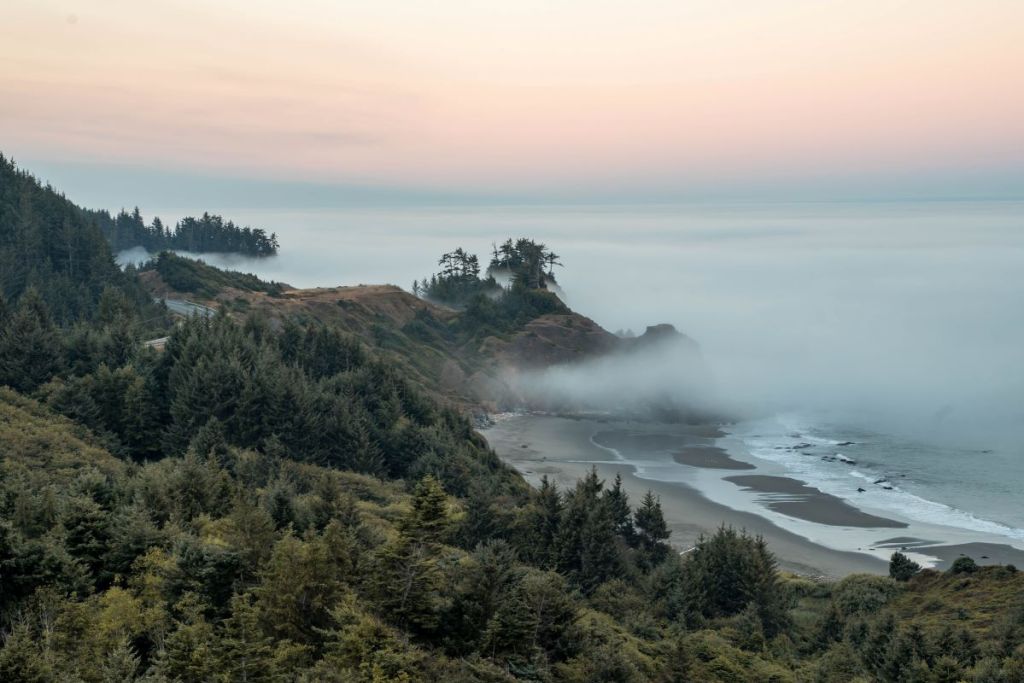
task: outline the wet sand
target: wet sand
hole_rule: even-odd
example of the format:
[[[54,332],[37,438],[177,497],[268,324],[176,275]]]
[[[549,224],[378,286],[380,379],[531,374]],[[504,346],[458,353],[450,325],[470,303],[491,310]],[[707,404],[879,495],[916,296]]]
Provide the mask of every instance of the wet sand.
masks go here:
[[[605,430],[595,433],[592,438],[594,443],[605,448],[613,449],[628,458],[644,458],[654,451],[670,454],[675,461],[681,464],[706,469],[743,470],[755,469],[754,465],[734,459],[723,449],[714,445],[715,437],[706,436],[706,429],[695,429],[691,427],[683,427],[681,433],[665,433],[636,430]]]
[[[806,575],[838,578],[853,573],[863,572],[887,574],[887,563],[863,553],[837,551],[819,545],[779,527],[761,516],[732,509],[709,500],[693,488],[682,483],[647,480],[636,477],[631,464],[613,462],[604,438],[605,449],[591,441],[591,435],[611,431],[609,425],[590,420],[570,420],[556,417],[518,416],[500,421],[482,432],[499,456],[520,471],[529,482],[536,485],[544,475],[561,488],[570,488],[594,466],[607,482],[619,474],[632,503],[636,504],[649,489],[659,496],[667,524],[672,532],[671,543],[682,552],[690,549],[701,535],[706,535],[723,525],[730,525],[764,537],[784,570]],[[672,426],[682,440],[688,436],[702,446],[709,437],[707,427]],[[633,423],[620,426],[633,432],[655,434],[665,431],[663,427]],[[666,447],[676,447],[679,439],[667,439]]]
[[[711,446],[688,446],[673,454],[674,460],[679,463],[693,467],[708,469],[739,470],[747,470],[756,469],[754,465],[734,459],[722,448]]]
[[[944,545],[931,541],[915,538],[899,537],[881,541],[873,547],[916,552],[940,559],[934,568],[942,570],[947,569],[958,557],[969,556],[980,565],[1002,565],[1011,564],[1024,569],[1024,551],[1005,544],[988,543],[980,542]]]
[[[758,493],[760,500],[766,507],[789,516],[820,524],[835,526],[871,528],[907,528],[906,523],[865,513],[840,498],[821,491],[799,480],[780,476],[756,475],[729,476],[724,479],[744,488]]]

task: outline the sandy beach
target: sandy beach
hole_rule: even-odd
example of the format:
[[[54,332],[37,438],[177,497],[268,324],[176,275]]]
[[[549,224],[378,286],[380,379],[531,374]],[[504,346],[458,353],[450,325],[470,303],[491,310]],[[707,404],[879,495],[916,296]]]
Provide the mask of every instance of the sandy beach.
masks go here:
[[[757,492],[768,508],[790,516],[819,524],[838,526],[872,528],[907,528],[906,523],[866,513],[835,496],[823,492],[801,481],[787,477],[764,475],[725,476],[725,481],[733,482],[745,490]]]
[[[960,556],[969,555],[981,564],[1024,564],[1024,550],[960,531],[884,516],[781,473],[769,464],[738,456],[722,433],[708,425],[676,425],[535,415],[504,415],[482,432],[499,456],[536,485],[544,475],[563,488],[570,488],[594,466],[607,482],[620,475],[629,497],[635,504],[649,489],[659,496],[675,547],[685,553],[699,537],[727,524],[764,537],[784,570],[804,575],[837,578],[853,573],[887,574],[887,557],[899,549],[922,563],[943,569]]]
[[[682,552],[692,548],[699,536],[713,531],[721,525],[730,525],[764,537],[777,557],[782,568],[800,574],[835,578],[858,572],[887,573],[887,563],[866,554],[832,550],[783,529],[756,514],[735,510],[707,499],[693,488],[677,482],[663,482],[637,478],[633,464],[612,462],[610,451],[594,442],[610,443],[607,438],[591,440],[592,435],[602,432],[602,424],[596,421],[534,416],[517,416],[499,421],[483,433],[499,456],[519,470],[529,482],[536,485],[545,474],[561,488],[570,488],[593,467],[609,482],[619,473],[631,501],[638,502],[648,489],[659,495],[665,517],[672,534],[671,542]],[[708,439],[707,428],[678,425],[679,438],[666,445],[674,449],[689,433],[695,442]],[[638,423],[629,423],[630,430],[649,431],[651,427]]]

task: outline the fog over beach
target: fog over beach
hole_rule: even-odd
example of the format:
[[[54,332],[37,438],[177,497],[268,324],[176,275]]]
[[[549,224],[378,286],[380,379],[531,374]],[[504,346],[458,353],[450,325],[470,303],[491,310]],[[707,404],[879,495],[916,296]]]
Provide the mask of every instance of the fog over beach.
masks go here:
[[[433,271],[433,255],[460,245],[484,257],[504,235],[531,235],[555,248],[566,265],[560,279],[567,304],[609,329],[642,333],[648,324],[671,323],[697,343],[708,373],[695,382],[693,370],[667,358],[554,369],[535,379],[541,391],[617,398],[637,392],[675,397],[742,420],[761,419],[758,430],[741,422],[732,438],[779,472],[794,475],[829,494],[916,523],[959,524],[969,533],[992,533],[1008,542],[1024,542],[1024,518],[1013,482],[1024,480],[1024,419],[1020,399],[1024,393],[1024,317],[1019,315],[1024,297],[1024,235],[1020,202],[846,203],[823,203],[647,206],[434,207],[316,211],[231,210],[237,220],[276,231],[284,238],[280,256],[256,261],[210,254],[208,261],[299,286],[392,282],[409,289],[412,280]],[[812,456],[791,449],[816,433],[822,441]],[[828,440],[858,442],[846,448],[828,447]],[[757,430],[777,431],[769,444]],[[165,221],[177,217],[174,210],[162,212]],[[771,514],[763,503],[750,509]]]

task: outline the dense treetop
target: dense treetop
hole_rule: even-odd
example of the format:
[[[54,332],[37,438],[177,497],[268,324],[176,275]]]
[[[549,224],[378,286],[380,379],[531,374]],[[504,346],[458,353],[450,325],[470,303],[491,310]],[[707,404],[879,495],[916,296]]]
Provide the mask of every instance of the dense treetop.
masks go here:
[[[163,251],[155,258],[139,266],[140,271],[156,271],[167,285],[177,292],[188,293],[207,298],[215,298],[217,294],[227,288],[278,295],[286,288],[280,283],[263,281],[254,275],[233,271],[222,270],[210,266],[199,260],[180,256],[168,251]]]
[[[85,215],[99,226],[115,252],[136,247],[142,247],[151,252],[174,250],[202,253],[230,252],[256,257],[272,256],[276,254],[279,244],[275,233],[268,234],[263,229],[238,226],[218,215],[204,214],[199,218],[185,217],[173,227],[165,226],[157,216],[147,227],[137,206],[131,213],[123,210],[113,217],[107,211],[84,211]]]
[[[524,237],[514,241],[509,239],[493,248],[493,255],[484,277],[480,278],[481,270],[478,256],[467,252],[461,247],[442,255],[438,262],[441,271],[413,284],[414,293],[446,304],[465,305],[479,295],[496,299],[510,295],[519,295],[530,290],[547,290],[549,284],[555,284],[554,267],[562,265],[558,256],[541,244]],[[498,280],[508,282],[508,287],[503,290]]]

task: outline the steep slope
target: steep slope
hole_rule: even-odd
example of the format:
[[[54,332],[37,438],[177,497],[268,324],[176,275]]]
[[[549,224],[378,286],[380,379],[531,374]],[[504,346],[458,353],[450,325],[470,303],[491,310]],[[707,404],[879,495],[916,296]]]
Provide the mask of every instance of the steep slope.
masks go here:
[[[0,469],[5,479],[20,476],[30,477],[43,472],[46,477],[66,484],[82,472],[94,469],[108,477],[125,471],[125,463],[111,455],[97,438],[85,428],[51,411],[44,406],[5,387],[0,387]]]
[[[110,288],[118,292],[137,310],[146,309],[146,318],[156,315],[146,295],[133,278],[125,275],[116,265],[99,227],[85,216],[79,208],[52,188],[43,185],[31,175],[17,169],[12,161],[0,154],[0,294],[9,301],[17,301],[25,291],[33,288],[40,292],[54,318],[63,323],[92,318],[97,314],[104,289]]]

